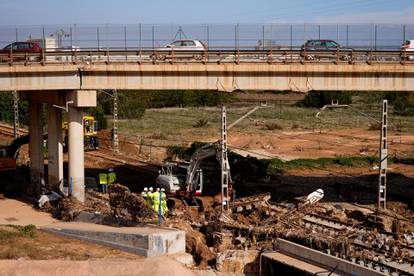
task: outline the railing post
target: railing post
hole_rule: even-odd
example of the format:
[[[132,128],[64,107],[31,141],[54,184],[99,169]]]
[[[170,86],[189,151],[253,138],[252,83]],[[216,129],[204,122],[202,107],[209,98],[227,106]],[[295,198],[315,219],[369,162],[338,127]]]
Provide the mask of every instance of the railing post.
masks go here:
[[[405,43],[406,39],[406,25],[403,25],[403,43]]]
[[[128,59],[127,46],[127,28],[125,24],[124,27],[124,43],[125,57],[125,61],[129,60]]]
[[[155,46],[155,27],[156,26],[152,25],[152,48],[154,52]]]
[[[16,26],[15,31],[15,42],[18,42],[18,29]]]
[[[70,26],[70,35],[69,33],[70,37],[70,48],[72,48],[73,44],[73,37],[72,26]]]
[[[264,52],[265,48],[265,27],[266,26],[262,25],[262,49]]]
[[[139,47],[141,53],[142,45],[142,25],[143,24],[139,23]]]
[[[348,48],[349,44],[349,25],[346,25],[346,45]]]
[[[321,37],[321,25],[318,25],[318,38],[320,41]]]
[[[377,24],[375,24],[374,29],[374,50],[377,50]]]
[[[99,51],[100,47],[100,30],[98,25],[97,30],[97,48]]]

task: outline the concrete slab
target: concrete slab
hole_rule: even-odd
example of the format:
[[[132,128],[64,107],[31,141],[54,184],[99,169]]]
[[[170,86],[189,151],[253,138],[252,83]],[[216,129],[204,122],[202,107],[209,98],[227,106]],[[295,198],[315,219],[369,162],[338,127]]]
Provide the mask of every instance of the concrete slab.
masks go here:
[[[315,265],[305,261],[295,258],[279,252],[274,252],[276,253],[265,253],[263,257],[268,258],[284,265],[295,268],[298,271],[300,271],[307,275],[322,275],[320,276],[326,275],[338,276],[342,275],[332,272],[328,270],[324,267]],[[277,271],[272,271],[275,272]]]
[[[41,230],[60,235],[88,241],[104,245],[128,252],[144,256],[160,256],[166,254],[170,254],[185,253],[185,232],[177,229],[147,225],[131,227],[117,227],[90,223],[76,222],[61,222],[41,227]]]

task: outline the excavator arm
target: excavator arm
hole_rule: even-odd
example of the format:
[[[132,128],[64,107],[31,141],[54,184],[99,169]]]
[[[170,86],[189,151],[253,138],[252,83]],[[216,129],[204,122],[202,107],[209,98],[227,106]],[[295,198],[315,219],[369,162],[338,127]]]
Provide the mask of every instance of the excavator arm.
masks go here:
[[[186,180],[187,192],[201,193],[202,187],[202,176],[200,176],[198,182],[196,177],[199,170],[200,165],[201,161],[207,158],[217,155],[218,152],[216,144],[208,144],[196,150],[191,157],[189,166],[187,170]]]

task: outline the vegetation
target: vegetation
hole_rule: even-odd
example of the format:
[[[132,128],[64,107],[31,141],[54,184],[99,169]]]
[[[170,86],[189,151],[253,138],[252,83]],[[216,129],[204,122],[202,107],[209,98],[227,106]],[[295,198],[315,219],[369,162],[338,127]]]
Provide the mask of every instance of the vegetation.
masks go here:
[[[0,92],[0,121],[11,122],[13,122],[14,118],[13,110],[13,94],[10,92]],[[19,106],[19,119],[21,124],[23,125],[27,125],[29,121],[28,116],[28,105],[26,101],[20,101]]]
[[[119,114],[120,118],[133,119],[141,118],[146,110],[144,109],[153,108],[176,107],[184,107],[215,106],[233,101],[236,99],[235,94],[231,93],[218,92],[214,91],[198,91],[190,90],[168,91],[124,91],[118,91],[119,105]],[[105,93],[100,93],[98,99],[98,105],[101,106],[105,114],[112,114],[112,104],[113,100],[111,96]]]
[[[232,168],[232,174],[246,173],[249,175],[270,175],[279,173],[283,173],[289,170],[305,168],[324,168],[330,166],[357,167],[371,166],[379,162],[378,156],[346,156],[330,157],[315,159],[297,159],[289,161],[284,161],[278,158],[268,159],[258,159],[250,156],[244,157],[229,150],[229,161]],[[178,157],[184,160],[189,160],[192,154],[199,148],[207,144],[206,143],[200,142],[195,142],[189,147],[180,146],[176,145],[168,147],[167,151],[169,158]],[[409,163],[413,160],[410,159],[401,159],[389,158],[389,162]]]
[[[327,104],[331,104],[333,102],[337,102],[340,104],[351,104],[352,100],[351,93],[345,93],[334,91],[310,91],[305,97],[302,101],[298,102],[298,106],[305,107],[321,108],[322,107]]]

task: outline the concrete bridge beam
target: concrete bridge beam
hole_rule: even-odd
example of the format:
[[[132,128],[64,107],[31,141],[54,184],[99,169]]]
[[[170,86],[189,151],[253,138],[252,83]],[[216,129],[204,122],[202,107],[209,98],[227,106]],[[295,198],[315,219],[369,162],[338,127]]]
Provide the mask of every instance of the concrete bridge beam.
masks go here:
[[[29,102],[29,112],[30,116],[29,131],[29,153],[31,169],[30,175],[31,177],[31,182],[33,189],[33,195],[37,197],[41,192],[41,184],[44,180],[44,170],[43,141],[43,104],[36,102]]]
[[[59,189],[63,192],[63,154],[62,131],[62,110],[53,106],[54,105],[49,105],[48,108],[48,188],[53,190],[55,189]]]

